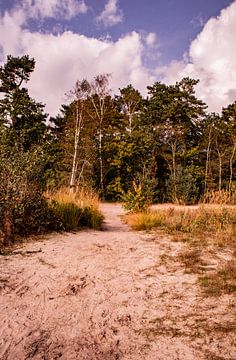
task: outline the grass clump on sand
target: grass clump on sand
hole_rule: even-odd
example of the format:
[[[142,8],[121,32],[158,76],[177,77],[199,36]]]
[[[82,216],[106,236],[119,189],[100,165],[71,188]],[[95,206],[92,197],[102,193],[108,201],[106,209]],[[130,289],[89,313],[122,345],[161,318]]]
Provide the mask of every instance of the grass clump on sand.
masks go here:
[[[199,206],[197,209],[181,209],[172,207],[168,209],[158,210],[150,210],[146,212],[135,213],[126,215],[126,221],[134,230],[143,230],[162,229],[169,233],[179,232],[193,234],[200,234],[207,233],[224,235],[224,238],[231,238],[236,236],[236,208]]]
[[[230,294],[236,291],[236,260],[232,260],[227,262],[227,264],[223,267],[217,270],[214,274],[203,276],[199,278],[199,282],[204,291],[207,295],[220,295],[224,293]]]
[[[63,229],[67,231],[72,231],[82,227],[86,227],[96,229],[100,229],[103,221],[103,217],[99,210],[99,199],[97,194],[93,190],[89,189],[80,189],[73,192],[66,188],[64,188],[52,193],[47,193],[46,195],[51,205],[56,216],[61,220]]]
[[[166,215],[164,212],[158,211],[147,211],[145,212],[130,213],[125,216],[125,218],[126,222],[135,230],[141,231],[142,230],[150,230],[163,227],[165,224],[165,219]]]

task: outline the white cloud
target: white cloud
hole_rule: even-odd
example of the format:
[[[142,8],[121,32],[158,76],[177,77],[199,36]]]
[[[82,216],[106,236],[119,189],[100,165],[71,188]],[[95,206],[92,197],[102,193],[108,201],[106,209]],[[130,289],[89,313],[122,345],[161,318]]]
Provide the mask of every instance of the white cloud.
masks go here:
[[[211,18],[206,24],[201,32],[193,42],[190,47],[189,54],[190,62],[173,62],[167,67],[157,69],[157,72],[164,74],[163,81],[172,82],[178,80],[184,76],[188,76],[201,80],[196,89],[197,95],[209,105],[209,111],[221,111],[222,106],[226,106],[236,100],[236,49],[235,45],[236,23],[236,1],[221,12],[217,18]]]
[[[134,31],[115,41],[108,39],[99,40],[70,32],[64,32],[57,35],[30,31],[27,27],[27,20],[30,16],[26,6],[31,0],[25,0],[25,7],[18,6],[0,16],[0,53],[5,60],[7,55],[11,54],[15,56],[19,55],[28,54],[36,59],[36,67],[29,84],[31,94],[37,101],[46,102],[46,109],[52,116],[58,112],[60,106],[65,100],[64,94],[74,86],[76,80],[80,80],[86,77],[90,80],[96,75],[102,73],[112,73],[111,86],[114,91],[131,83],[135,87],[145,94],[146,86],[161,78],[163,82],[174,83],[186,75],[201,80],[197,88],[197,95],[207,103],[210,111],[220,111],[222,106],[226,106],[236,100],[236,49],[235,45],[236,23],[236,1],[230,6],[221,12],[220,16],[209,20],[199,35],[192,43],[188,53],[182,61],[173,61],[168,66],[158,67],[154,79],[150,74],[143,62],[146,54],[157,53],[158,44],[157,37],[153,32],[145,35]],[[39,7],[41,16],[59,16],[55,7],[53,8],[54,0],[38,0],[33,3]],[[72,0],[56,1],[62,4]],[[76,4],[83,4],[80,0]],[[113,4],[117,8],[116,0]],[[46,8],[40,6],[45,3]],[[70,10],[66,15],[72,14]]]
[[[108,0],[108,2],[106,4],[104,9],[101,14],[97,17],[97,21],[102,23],[103,25],[107,27],[115,25],[123,21],[123,14],[121,10],[119,8],[117,2],[119,1],[115,0]]]
[[[61,18],[70,19],[81,13],[83,14],[87,12],[88,8],[84,1],[84,0],[79,1],[77,0],[22,0],[22,7],[29,18]]]
[[[21,50],[21,42],[22,30],[21,26],[25,23],[26,19],[26,15],[22,9],[14,9],[10,12],[6,12],[0,19],[0,45],[2,48],[4,53],[7,54],[17,55]],[[8,30],[11,29],[11,31]]]
[[[145,43],[143,36],[136,32],[130,33],[116,41],[107,40],[100,40],[73,33],[68,31],[57,35],[37,32],[32,32],[25,27],[25,18],[24,13],[18,9],[13,12],[5,14],[0,20],[0,47],[2,47],[4,59],[9,54],[20,56],[24,54],[28,54],[36,59],[36,68],[28,84],[31,96],[37,100],[46,103],[46,111],[53,115],[57,114],[62,103],[66,102],[65,93],[72,89],[77,79],[81,80],[86,77],[90,81],[96,74],[107,73],[111,73],[110,85],[113,91],[117,92],[119,87],[123,87],[131,83],[142,92],[145,92],[147,85],[153,82],[142,62]],[[11,26],[11,31],[8,36],[8,30]]]
[[[156,45],[157,39],[157,37],[155,33],[151,32],[147,34],[146,39],[146,44],[151,47],[155,45]]]
[[[65,32],[59,36],[49,35],[43,35],[39,33],[24,33],[23,44],[26,53],[28,53],[36,59],[36,68],[32,76],[29,84],[29,88],[33,97],[47,104],[46,108],[49,113],[54,115],[57,113],[60,106],[65,100],[65,93],[72,89],[76,81],[86,77],[90,80],[96,75],[102,73],[111,73],[112,76],[109,82],[114,92],[119,88],[131,83],[142,91],[145,91],[147,85],[150,81],[148,73],[142,65],[142,52],[143,50],[140,35],[135,32],[124,37],[116,42],[109,42],[86,37],[82,35],[78,35],[71,32]]]

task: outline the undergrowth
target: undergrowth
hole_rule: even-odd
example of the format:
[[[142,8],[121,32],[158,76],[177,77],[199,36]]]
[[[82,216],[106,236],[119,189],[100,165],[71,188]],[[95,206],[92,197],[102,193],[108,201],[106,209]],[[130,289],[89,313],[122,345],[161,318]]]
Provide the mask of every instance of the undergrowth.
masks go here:
[[[86,227],[96,229],[100,229],[103,219],[103,217],[99,210],[99,199],[97,194],[93,190],[87,189],[80,189],[72,193],[69,189],[64,188],[52,193],[47,193],[46,195],[49,202],[53,210],[57,217],[61,220],[62,224],[64,230],[69,231],[77,230],[82,227]]]

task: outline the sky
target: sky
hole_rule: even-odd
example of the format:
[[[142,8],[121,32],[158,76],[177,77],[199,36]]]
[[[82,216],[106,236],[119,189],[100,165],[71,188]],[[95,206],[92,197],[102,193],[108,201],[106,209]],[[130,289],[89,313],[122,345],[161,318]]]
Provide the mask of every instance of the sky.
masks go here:
[[[28,85],[31,96],[46,105],[45,109],[52,116],[57,115],[61,105],[67,101],[66,95],[74,86],[77,80],[87,79],[92,80],[97,74],[111,73],[110,84],[112,93],[119,94],[119,89],[131,84],[145,96],[147,95],[146,87],[152,85],[157,81],[172,84],[186,76],[201,80],[196,88],[196,95],[208,104],[208,111],[220,112],[222,108],[236,100],[236,0],[39,0],[0,0],[0,64],[5,63],[7,55],[20,56],[27,54],[36,60],[35,70]]]

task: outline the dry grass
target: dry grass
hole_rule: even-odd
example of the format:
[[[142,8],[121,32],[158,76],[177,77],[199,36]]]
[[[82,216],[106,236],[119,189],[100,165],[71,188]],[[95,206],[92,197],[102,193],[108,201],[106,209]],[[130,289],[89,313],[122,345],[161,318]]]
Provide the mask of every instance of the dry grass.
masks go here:
[[[81,208],[90,207],[97,210],[99,206],[99,197],[97,193],[92,189],[81,187],[83,188],[79,188],[74,192],[70,191],[70,189],[66,188],[62,188],[54,192],[48,192],[45,194],[48,199],[58,201],[56,202],[63,203],[73,203],[77,205]]]
[[[184,263],[186,272],[194,273],[198,273],[203,271],[203,267],[207,264],[202,260],[201,256],[202,254],[200,249],[193,248],[195,249],[189,249],[184,251],[179,254],[178,258]]]
[[[231,191],[227,190],[228,189],[223,189],[219,191],[208,191],[204,196],[202,200],[203,203],[208,204],[230,205],[235,205],[236,203],[236,190],[234,186]]]
[[[223,267],[219,269],[213,274],[207,276],[203,276],[199,278],[200,285],[201,285],[207,295],[220,295],[224,293],[230,294],[236,291],[236,260],[232,260],[227,262],[227,264]]]
[[[158,210],[151,210],[141,213],[127,214],[125,220],[134,230],[161,230],[168,234],[179,235],[179,240],[182,237],[192,238],[194,243],[198,238],[201,242],[205,238],[209,238],[215,242],[219,246],[231,245],[235,251],[236,241],[236,207],[214,206],[215,207],[202,205],[201,206],[193,208],[184,207],[184,209],[172,207]]]
[[[166,234],[174,241],[180,241],[184,242],[184,249],[175,257],[182,262],[185,268],[185,272],[199,274],[199,283],[205,295],[210,295],[219,296],[226,293],[232,295],[236,290],[236,207],[231,206],[203,205],[196,207],[176,207],[172,206],[168,208],[164,207],[155,210],[142,213],[128,214],[125,221],[135,230],[154,230],[158,233]],[[207,271],[207,275],[202,275]]]
[[[81,227],[87,227],[95,229],[100,229],[102,224],[103,218],[102,214],[99,210],[99,198],[97,194],[92,189],[84,188],[77,189],[75,192],[70,191],[70,189],[66,188],[62,188],[54,192],[49,192],[45,194],[52,207],[54,212],[61,221],[63,226],[64,230],[69,231],[76,230]]]

